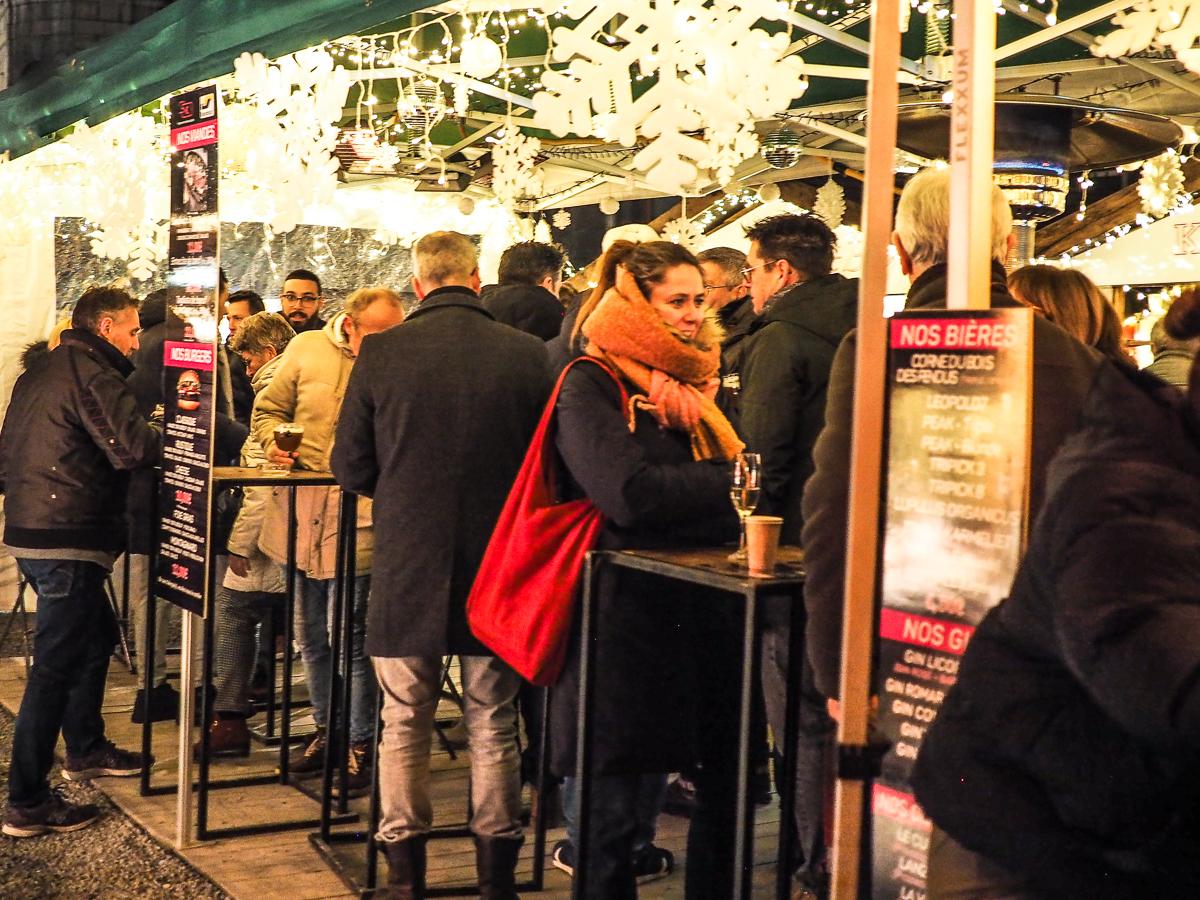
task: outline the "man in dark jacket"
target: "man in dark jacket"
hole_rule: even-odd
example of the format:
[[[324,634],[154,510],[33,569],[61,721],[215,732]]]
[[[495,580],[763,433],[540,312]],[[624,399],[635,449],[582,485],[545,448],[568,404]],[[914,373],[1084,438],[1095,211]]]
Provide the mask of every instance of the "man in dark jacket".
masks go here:
[[[815,471],[806,488],[803,502],[804,524],[802,540],[806,556],[805,604],[808,617],[807,653],[814,670],[816,688],[826,697],[837,698],[839,689],[847,507],[856,334],[851,332],[838,350],[831,373],[825,425],[814,450]],[[1041,506],[1048,463],[1064,439],[1075,429],[1084,400],[1102,357],[1040,316],[1034,316],[1032,442],[1029,473],[1029,516],[1034,517]],[[894,238],[903,270],[911,282],[905,309],[938,309],[946,306],[949,187],[949,170],[926,169],[908,182],[899,201]],[[993,266],[990,303],[995,308],[1020,306],[1008,293],[1003,263],[1013,242],[1011,213],[1001,191],[993,191]]]
[[[703,251],[696,256],[701,264],[707,301],[710,309],[716,312],[725,333],[722,342],[722,356],[721,373],[724,387],[736,397],[740,392],[740,370],[745,341],[757,316],[750,295],[750,281],[746,274],[746,255],[740,251],[730,247],[715,247]]]
[[[235,420],[248,427],[254,399],[254,391],[244,363],[239,354],[231,352],[229,348],[243,321],[252,315],[265,311],[265,304],[261,297],[252,290],[240,290],[230,294],[225,303],[225,318],[229,328],[229,339],[225,348],[229,366],[233,412]]]
[[[829,372],[838,344],[855,323],[858,283],[831,272],[836,237],[826,224],[812,215],[780,215],[761,220],[746,232],[751,243],[747,264],[752,302],[757,316],[745,341],[741,369],[740,423],[749,448],[762,454],[761,491],[756,513],[783,517],[782,543],[798,543],[801,525],[800,501],[804,483],[812,471],[811,450],[823,423]],[[823,839],[824,774],[833,729],[822,699],[814,690],[806,667],[802,677],[796,760],[795,822],[802,860],[798,878],[809,889],[817,888],[825,867]],[[785,608],[773,603],[767,607],[762,642],[762,683],[767,715],[778,746],[785,731],[787,675],[793,647],[803,647],[803,634],[792,634]]]
[[[102,775],[136,775],[142,767],[142,756],[116,748],[106,737],[101,711],[109,658],[117,637],[117,624],[104,592],[104,579],[125,542],[124,509],[127,472],[154,464],[161,454],[161,433],[142,417],[124,379],[133,371],[127,355],[138,347],[139,322],[135,298],[114,288],[91,288],[78,301],[60,346],[17,380],[0,436],[0,487],[5,495],[4,544],[39,597],[34,660],[15,727],[4,835],[24,837],[83,828],[98,817],[96,806],[71,804],[51,789],[47,779],[60,730],[68,750],[62,774],[70,781]]]
[[[428,758],[443,655],[460,654],[467,702],[464,712],[472,761],[472,820],[481,895],[492,900],[514,899],[514,869],[521,840],[515,699],[520,678],[473,638],[466,623],[465,602],[493,528],[522,461],[551,386],[543,341],[498,324],[478,300],[478,253],[469,238],[451,231],[424,236],[414,247],[414,286],[422,303],[399,328],[365,339],[347,388],[332,454],[332,468],[343,488],[374,498],[376,551],[366,641],[384,695],[383,728],[379,762],[383,813],[379,831],[389,858],[389,886],[400,896],[424,896],[425,844],[430,827]]]
[[[558,297],[564,262],[563,251],[551,244],[527,240],[511,246],[502,254],[498,271],[499,284],[484,287],[480,296],[483,305],[496,320],[547,341],[557,337],[563,321],[563,307]]]

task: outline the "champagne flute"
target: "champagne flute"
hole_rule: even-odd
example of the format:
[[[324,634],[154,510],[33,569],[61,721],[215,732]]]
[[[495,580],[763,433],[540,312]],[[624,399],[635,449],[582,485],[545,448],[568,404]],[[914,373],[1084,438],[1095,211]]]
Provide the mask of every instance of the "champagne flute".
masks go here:
[[[746,536],[745,521],[753,512],[757,504],[760,490],[761,462],[761,454],[750,452],[738,453],[733,462],[731,477],[730,495],[733,506],[739,518],[739,547],[728,559],[739,562],[746,560]]]

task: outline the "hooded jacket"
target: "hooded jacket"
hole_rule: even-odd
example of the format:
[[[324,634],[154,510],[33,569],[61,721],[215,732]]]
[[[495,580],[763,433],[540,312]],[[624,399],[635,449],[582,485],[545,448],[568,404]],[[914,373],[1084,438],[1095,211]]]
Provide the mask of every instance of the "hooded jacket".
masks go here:
[[[802,536],[806,565],[805,602],[808,619],[806,629],[807,655],[813,666],[816,688],[826,697],[836,697],[839,690],[850,451],[857,333],[852,330],[838,350],[830,376],[825,424],[813,452],[815,470],[806,487],[803,500],[804,524]],[[1029,472],[1031,516],[1041,507],[1048,461],[1077,424],[1085,397],[1103,357],[1039,315],[1033,317],[1032,443]],[[947,266],[939,263],[923,273],[911,284],[905,309],[945,309]],[[1021,307],[1007,291],[1005,269],[994,263],[991,284],[991,307]]]
[[[286,347],[269,385],[257,395],[251,419],[251,433],[266,452],[274,447],[273,431],[278,424],[295,423],[305,426],[297,466],[310,471],[329,472],[334,436],[354,360],[343,329],[344,312],[331,319],[321,331],[301,331]],[[314,579],[329,579],[335,575],[340,489],[336,487],[312,487],[296,489],[296,514],[298,526],[296,557],[298,569]],[[259,542],[260,549],[276,563],[287,563],[287,523],[288,489],[272,487]],[[372,555],[371,500],[358,499],[357,575],[369,573]]]
[[[725,334],[722,344],[722,366],[723,386],[735,393],[740,392],[740,375],[746,342],[757,319],[751,298],[747,297],[731,302],[718,311],[718,319],[724,330]]]
[[[1086,402],[1081,429],[1068,439],[1049,467],[1045,503],[1009,597],[984,617],[963,657],[958,678],[924,740],[913,774],[916,795],[928,817],[961,845],[1034,882],[1048,896],[1068,898],[1192,898],[1200,896],[1200,766],[1200,641],[1200,421],[1183,393],[1152,378],[1105,363]]]
[[[139,413],[134,395],[125,382],[133,366],[111,343],[83,329],[64,330],[60,346],[37,361],[17,380],[0,435],[0,489],[5,495],[4,542],[12,548],[121,551],[125,545],[124,503],[129,471],[156,464],[161,452],[161,433]]]
[[[518,284],[485,285],[480,295],[481,302],[497,321],[547,341],[557,336],[563,323],[563,307],[558,298],[540,285]]]
[[[799,543],[801,525],[801,498],[804,485],[812,471],[812,448],[824,423],[829,374],[838,345],[856,323],[858,282],[834,273],[795,285],[776,298],[767,311],[754,322],[744,345],[739,408],[742,432],[750,449],[762,454],[761,491],[756,513],[784,518],[781,542],[789,544]]]

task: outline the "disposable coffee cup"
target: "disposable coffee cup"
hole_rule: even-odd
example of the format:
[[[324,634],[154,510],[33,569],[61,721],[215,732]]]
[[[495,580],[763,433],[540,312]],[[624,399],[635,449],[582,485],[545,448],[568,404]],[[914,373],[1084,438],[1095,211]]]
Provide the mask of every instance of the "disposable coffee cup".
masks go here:
[[[745,519],[748,571],[751,576],[760,577],[771,577],[774,573],[782,523],[782,518],[774,516],[752,515]]]

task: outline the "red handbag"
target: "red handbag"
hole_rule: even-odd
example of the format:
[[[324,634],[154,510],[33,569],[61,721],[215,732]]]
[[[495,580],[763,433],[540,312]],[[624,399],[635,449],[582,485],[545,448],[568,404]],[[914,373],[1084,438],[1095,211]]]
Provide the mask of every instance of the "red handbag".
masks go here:
[[[556,503],[554,453],[554,410],[565,376],[576,363],[589,362],[600,366],[618,383],[624,408],[628,396],[617,375],[607,366],[591,357],[578,357],[563,370],[547,404],[522,465],[497,522],[467,600],[467,619],[474,636],[533,685],[548,686],[557,681],[565,660],[574,594],[587,553],[594,547],[604,523],[602,512],[587,498]]]

